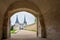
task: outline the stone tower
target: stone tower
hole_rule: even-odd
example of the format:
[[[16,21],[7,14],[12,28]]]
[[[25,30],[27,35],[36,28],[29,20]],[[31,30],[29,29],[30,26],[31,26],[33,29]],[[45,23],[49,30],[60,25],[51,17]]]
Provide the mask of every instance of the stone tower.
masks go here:
[[[24,26],[26,26],[27,25],[26,16],[24,16]]]
[[[19,30],[20,24],[19,25],[18,15],[16,15],[16,22],[15,20],[14,30]]]
[[[19,23],[18,16],[19,15],[16,15],[16,19],[15,23]]]

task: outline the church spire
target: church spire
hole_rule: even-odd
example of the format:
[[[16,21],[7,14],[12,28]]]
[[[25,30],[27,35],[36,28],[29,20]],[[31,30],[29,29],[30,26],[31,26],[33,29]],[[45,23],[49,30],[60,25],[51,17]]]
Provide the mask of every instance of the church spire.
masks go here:
[[[14,23],[19,23],[18,19],[18,15],[16,15],[16,22]]]
[[[26,17],[24,15],[24,24],[27,24]]]

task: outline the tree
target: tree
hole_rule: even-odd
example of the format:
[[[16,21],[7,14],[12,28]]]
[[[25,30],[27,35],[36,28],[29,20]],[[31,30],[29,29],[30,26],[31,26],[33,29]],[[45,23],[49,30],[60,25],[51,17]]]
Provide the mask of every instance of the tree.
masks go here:
[[[10,30],[13,30],[13,26],[11,26]]]

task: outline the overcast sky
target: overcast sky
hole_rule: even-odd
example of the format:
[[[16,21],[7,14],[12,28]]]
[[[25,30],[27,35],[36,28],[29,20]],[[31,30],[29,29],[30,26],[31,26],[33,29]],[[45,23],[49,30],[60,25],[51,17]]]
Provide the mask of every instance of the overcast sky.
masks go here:
[[[34,23],[35,21],[35,16],[34,16],[30,13],[23,11],[21,12],[19,12],[15,13],[12,17],[11,15],[10,22],[11,20],[11,25],[14,25],[16,20],[16,15],[18,15],[18,17],[19,23],[23,23],[24,19],[24,15],[26,19],[28,25]]]

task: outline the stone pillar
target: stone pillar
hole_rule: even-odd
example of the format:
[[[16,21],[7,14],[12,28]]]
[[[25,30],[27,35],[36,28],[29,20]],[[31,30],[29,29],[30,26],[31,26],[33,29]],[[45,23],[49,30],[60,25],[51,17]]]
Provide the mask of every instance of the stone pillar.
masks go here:
[[[7,29],[7,37],[9,40],[11,35],[10,34],[10,18],[8,17]]]
[[[41,29],[41,36],[42,38],[46,38],[47,34],[46,36],[46,29],[43,16],[42,15],[38,17],[40,18],[39,21],[40,19]]]
[[[38,15],[37,20],[37,37],[41,37],[41,29],[39,17]]]
[[[7,39],[7,26],[8,18],[6,17],[4,17],[3,29],[3,32],[2,39]]]

